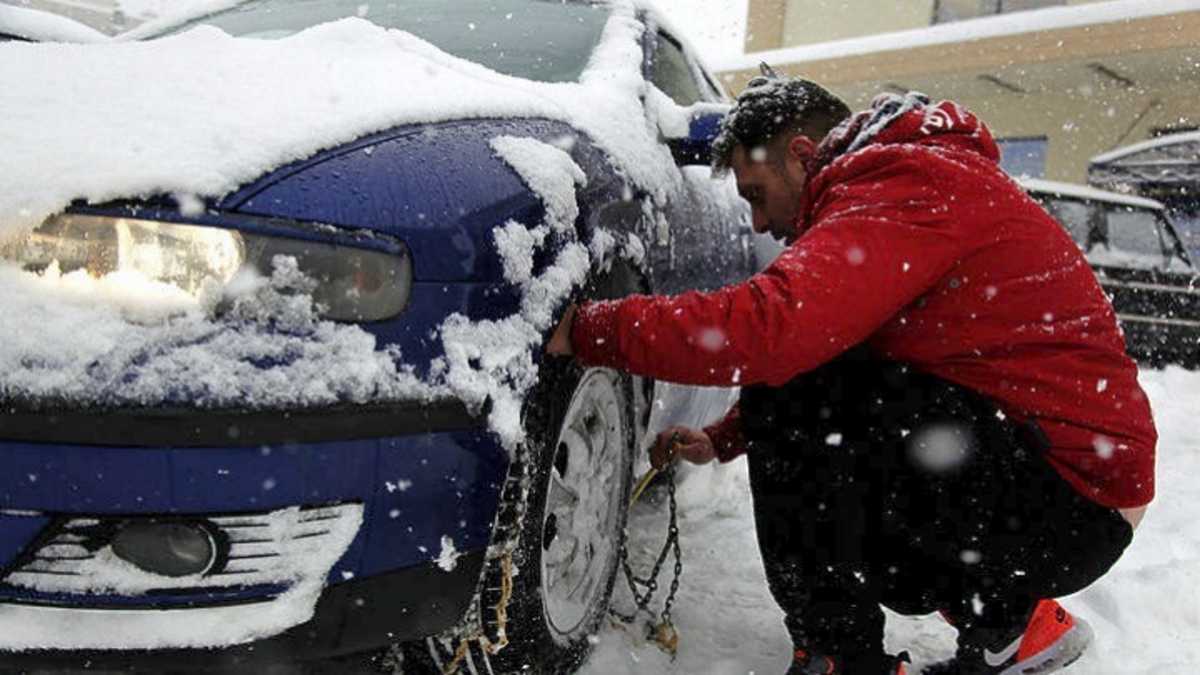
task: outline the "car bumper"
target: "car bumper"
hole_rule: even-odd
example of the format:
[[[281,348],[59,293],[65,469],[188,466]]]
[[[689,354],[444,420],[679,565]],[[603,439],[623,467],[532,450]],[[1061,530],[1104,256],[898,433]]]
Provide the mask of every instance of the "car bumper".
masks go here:
[[[438,632],[454,624],[468,608],[484,559],[483,550],[461,556],[453,570],[447,571],[434,564],[425,564],[358,581],[353,581],[330,587],[323,593],[311,620],[270,638],[218,649],[60,650],[28,650],[20,652],[0,652],[0,666],[20,671],[158,673],[166,671],[259,672],[267,666],[317,660],[374,649],[392,642],[415,639]],[[199,633],[208,621],[203,609],[149,610],[83,610],[74,608],[0,605],[0,615],[7,614],[29,626],[61,625],[68,620],[75,630],[144,630],[147,625],[181,622]],[[212,608],[209,612],[222,621],[237,621],[265,610],[255,602],[235,607]]]
[[[350,652],[439,631],[456,622],[474,592],[508,464],[508,456],[476,416],[424,406],[356,408],[279,416],[193,413],[121,412],[119,421],[85,414],[11,409],[0,419],[0,575],[0,625],[17,626],[51,625],[61,631],[88,621],[151,621],[143,638],[110,644],[127,655],[192,648],[237,655],[240,644],[288,644],[302,630],[313,654]],[[30,561],[68,527],[122,523],[132,519],[183,519],[236,528],[253,519],[290,518],[315,531],[319,512],[346,509],[354,520],[319,573],[310,573],[307,607],[287,609],[288,621],[271,617],[298,587],[267,567],[249,584],[234,576],[226,583],[207,578],[190,588],[172,582],[141,592],[96,589],[76,576],[74,583],[29,582]],[[0,663],[66,648],[67,662],[77,662],[81,649],[108,648],[109,642],[42,641],[32,634],[0,643]],[[312,553],[295,547],[295,541],[316,533],[298,530],[282,540],[253,545],[274,546],[294,560]],[[215,621],[213,630],[171,633],[164,622],[170,616],[192,624]],[[447,552],[447,541],[454,551],[467,551],[450,572],[432,563]],[[214,619],[224,611],[256,624],[240,632],[227,629],[239,622]],[[305,651],[298,643],[283,650],[298,654]],[[237,433],[230,433],[228,422],[236,417]],[[313,551],[333,550],[322,543]]]
[[[116,447],[195,448],[254,446],[358,440],[425,433],[439,433],[483,428],[486,410],[476,415],[458,400],[408,401],[361,405],[341,405],[299,410],[200,410],[192,408],[107,408],[81,409],[61,405],[15,400],[0,400],[0,440]]]

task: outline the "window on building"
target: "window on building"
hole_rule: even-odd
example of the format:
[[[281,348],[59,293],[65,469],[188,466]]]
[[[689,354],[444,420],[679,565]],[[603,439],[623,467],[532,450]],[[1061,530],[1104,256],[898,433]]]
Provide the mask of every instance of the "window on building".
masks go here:
[[[1027,137],[1000,139],[996,140],[1001,152],[1001,167],[1012,176],[1038,178],[1044,177],[1048,138],[1043,137]]]
[[[935,0],[934,23],[944,23],[998,14],[1023,11],[1063,5],[1067,4],[1067,0]]]

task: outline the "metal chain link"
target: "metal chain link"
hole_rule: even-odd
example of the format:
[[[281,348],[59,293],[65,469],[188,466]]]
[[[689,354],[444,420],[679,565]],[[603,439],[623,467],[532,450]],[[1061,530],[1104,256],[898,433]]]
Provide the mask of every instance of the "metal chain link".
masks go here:
[[[481,586],[477,593],[475,611],[468,611],[458,625],[446,633],[459,641],[450,661],[441,668],[443,675],[459,674],[471,642],[476,642],[486,654],[494,655],[509,644],[507,633],[507,609],[512,597],[514,557],[519,554],[521,525],[528,509],[532,478],[532,464],[529,450],[523,443],[518,450],[501,493],[501,498],[493,529],[492,544],[488,547],[485,557],[485,570],[481,577]],[[500,572],[500,596],[495,605],[486,608],[483,602],[484,584],[490,576],[489,567],[497,565]],[[493,610],[495,621],[490,632],[483,614],[488,609]]]
[[[675,477],[675,468],[672,463],[664,472],[668,486],[669,516],[667,536],[648,577],[640,578],[634,574],[629,559],[627,530],[623,529],[620,543],[619,556],[624,575],[636,606],[635,611],[627,615],[611,607],[610,613],[625,623],[634,623],[639,612],[644,612],[653,617],[654,613],[649,607],[658,588],[658,579],[668,555],[674,555],[673,577],[659,617],[659,626],[652,626],[652,637],[673,653],[676,636],[671,622],[672,610],[678,590],[683,569],[679,535]],[[668,630],[669,636],[664,638],[663,629]],[[645,588],[644,592],[639,591],[639,586]]]

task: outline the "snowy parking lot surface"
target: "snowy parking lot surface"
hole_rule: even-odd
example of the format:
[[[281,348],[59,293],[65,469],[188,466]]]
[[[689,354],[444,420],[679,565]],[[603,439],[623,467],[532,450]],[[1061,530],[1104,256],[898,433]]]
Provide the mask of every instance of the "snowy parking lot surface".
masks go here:
[[[1200,494],[1200,430],[1195,418],[1200,411],[1200,373],[1172,368],[1142,371],[1141,384],[1151,399],[1159,432],[1158,495],[1125,555],[1107,576],[1087,590],[1065,599],[1064,606],[1094,626],[1097,639],[1087,655],[1064,672],[1081,675],[1192,675],[1200,671],[1200,525],[1195,516]],[[729,675],[783,673],[792,650],[781,617],[767,590],[755,539],[745,458],[729,465],[703,467],[686,475],[679,487],[684,574],[674,615],[682,641],[675,661],[643,638],[642,628],[611,625],[602,631],[595,653],[580,672],[586,675],[663,673]],[[889,614],[886,641],[890,651],[908,650],[918,666],[952,654],[955,631],[936,617],[909,618]],[[630,530],[640,532],[630,555],[646,565],[663,541],[663,518],[648,508],[636,514]],[[629,608],[628,593],[620,585],[615,597],[618,607]],[[669,571],[664,571],[659,583],[669,583]]]

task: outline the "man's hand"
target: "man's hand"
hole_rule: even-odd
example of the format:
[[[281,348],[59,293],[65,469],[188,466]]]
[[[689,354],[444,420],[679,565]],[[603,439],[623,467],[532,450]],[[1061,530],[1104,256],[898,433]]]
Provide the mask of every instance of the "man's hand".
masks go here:
[[[710,438],[703,432],[680,426],[676,426],[659,433],[650,451],[650,460],[653,467],[661,471],[677,458],[682,458],[692,463],[703,464],[710,462],[715,458],[715,450]]]
[[[577,308],[575,304],[571,304],[567,308],[554,332],[546,346],[546,352],[551,355],[564,356],[573,356],[573,350],[570,337],[571,329]]]

